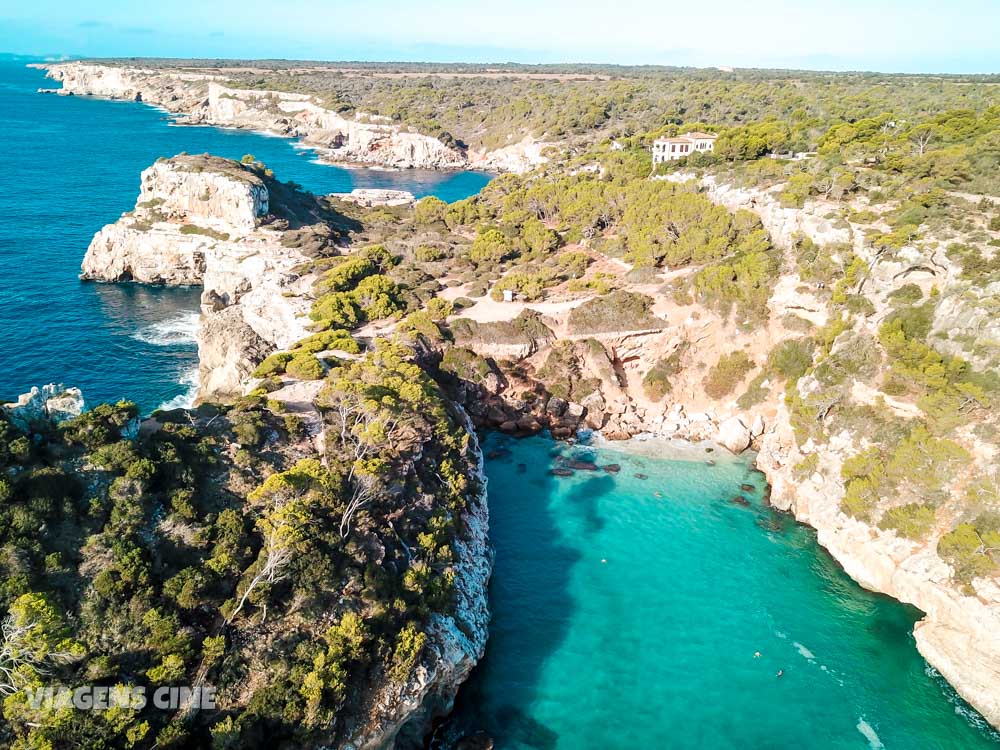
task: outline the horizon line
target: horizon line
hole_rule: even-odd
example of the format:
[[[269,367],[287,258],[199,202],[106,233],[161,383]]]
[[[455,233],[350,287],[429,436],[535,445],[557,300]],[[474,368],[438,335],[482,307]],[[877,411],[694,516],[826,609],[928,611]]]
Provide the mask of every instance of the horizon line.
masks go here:
[[[964,78],[973,77],[1000,77],[1000,71],[982,72],[928,72],[894,71],[858,68],[833,69],[829,68],[757,67],[720,64],[702,66],[659,63],[609,63],[578,61],[544,62],[491,61],[487,62],[424,60],[364,59],[329,60],[310,58],[278,57],[205,57],[150,55],[119,55],[97,56],[66,53],[49,53],[45,54],[0,52],[0,57],[31,59],[41,62],[61,63],[65,62],[140,61],[187,61],[225,63],[268,62],[299,63],[325,65],[379,65],[422,66],[519,67],[553,68],[567,66],[575,66],[595,68],[617,68],[623,70],[652,69],[692,71],[716,71],[722,73],[753,72],[798,73],[841,75],[880,75],[887,76]]]

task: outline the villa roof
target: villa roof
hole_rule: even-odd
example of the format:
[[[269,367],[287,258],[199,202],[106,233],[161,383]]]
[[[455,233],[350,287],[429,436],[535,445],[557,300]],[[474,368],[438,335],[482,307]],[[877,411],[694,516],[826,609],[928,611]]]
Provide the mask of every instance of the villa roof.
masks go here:
[[[660,143],[691,143],[699,139],[716,139],[718,135],[703,132],[693,131],[679,136],[666,138],[657,138],[655,142]]]

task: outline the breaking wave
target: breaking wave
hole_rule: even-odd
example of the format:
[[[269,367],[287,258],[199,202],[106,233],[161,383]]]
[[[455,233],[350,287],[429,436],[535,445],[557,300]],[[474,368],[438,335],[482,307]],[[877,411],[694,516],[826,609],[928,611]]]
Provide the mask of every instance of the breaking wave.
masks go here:
[[[132,335],[134,339],[153,346],[170,346],[196,343],[199,318],[199,313],[195,311],[181,313],[162,321],[146,326]]]
[[[162,403],[157,409],[166,411],[183,408],[191,408],[194,404],[198,389],[199,383],[199,370],[195,368],[182,374],[179,381],[183,385],[189,386],[185,391]]]

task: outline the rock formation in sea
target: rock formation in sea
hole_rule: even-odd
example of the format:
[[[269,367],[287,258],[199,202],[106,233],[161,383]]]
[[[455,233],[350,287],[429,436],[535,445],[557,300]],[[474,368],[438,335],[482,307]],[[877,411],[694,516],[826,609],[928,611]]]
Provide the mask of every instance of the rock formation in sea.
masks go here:
[[[78,416],[84,411],[84,398],[80,389],[56,384],[49,384],[42,387],[33,387],[30,392],[20,395],[16,402],[0,404],[0,408],[14,426],[25,432],[30,431],[33,425],[46,422],[58,424]]]

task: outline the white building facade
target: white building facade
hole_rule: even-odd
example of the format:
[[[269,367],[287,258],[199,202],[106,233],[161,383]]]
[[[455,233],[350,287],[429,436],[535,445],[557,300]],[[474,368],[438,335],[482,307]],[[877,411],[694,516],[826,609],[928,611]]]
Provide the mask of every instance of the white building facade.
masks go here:
[[[676,137],[656,139],[653,144],[653,164],[657,164],[678,159],[689,156],[695,153],[707,153],[713,151],[717,135],[701,132],[691,132]]]

